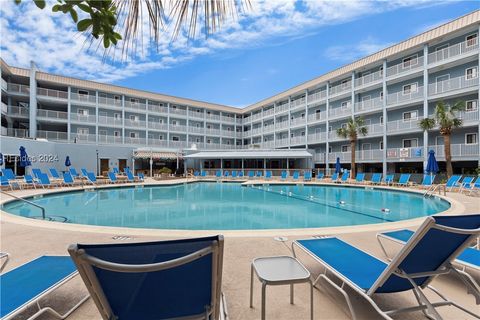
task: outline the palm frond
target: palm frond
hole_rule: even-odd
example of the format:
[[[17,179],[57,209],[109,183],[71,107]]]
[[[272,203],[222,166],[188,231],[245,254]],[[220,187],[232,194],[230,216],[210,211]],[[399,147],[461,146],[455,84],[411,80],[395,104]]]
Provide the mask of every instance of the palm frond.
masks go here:
[[[340,127],[341,128],[337,128],[336,131],[337,135],[343,138],[347,138],[349,136],[348,132],[346,128]]]
[[[461,127],[463,123],[462,119],[458,118],[454,118],[452,121],[452,127],[457,128]]]
[[[424,118],[419,122],[419,126],[423,131],[427,131],[432,129],[434,128],[436,123],[435,119],[429,118]]]
[[[465,110],[465,101],[459,100],[461,101],[457,101],[450,109],[451,112],[453,113],[463,111]]]

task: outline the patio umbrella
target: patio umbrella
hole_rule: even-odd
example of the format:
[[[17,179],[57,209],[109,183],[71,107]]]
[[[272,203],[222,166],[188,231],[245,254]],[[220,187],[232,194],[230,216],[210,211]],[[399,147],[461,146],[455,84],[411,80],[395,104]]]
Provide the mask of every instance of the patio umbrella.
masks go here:
[[[20,160],[19,165],[22,167],[26,167],[31,166],[31,163],[26,152],[26,151],[25,147],[21,146],[19,150],[20,150]]]
[[[438,172],[439,170],[438,164],[435,157],[435,153],[434,150],[430,150],[429,153],[427,164],[425,171],[430,174],[431,178],[433,174]]]
[[[341,168],[340,159],[341,158],[337,157],[335,167],[335,173],[339,173],[341,172]]]
[[[4,160],[3,153],[0,153],[0,166],[3,166]]]
[[[65,165],[68,169],[69,165],[70,167],[71,165],[70,157],[68,156],[66,156]]]

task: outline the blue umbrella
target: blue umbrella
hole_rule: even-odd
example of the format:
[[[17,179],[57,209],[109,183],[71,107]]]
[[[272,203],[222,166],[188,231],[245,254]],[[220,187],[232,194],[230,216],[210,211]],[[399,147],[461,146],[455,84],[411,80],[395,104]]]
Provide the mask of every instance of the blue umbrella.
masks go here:
[[[340,159],[341,158],[337,157],[335,167],[335,173],[339,173],[341,172],[341,168]]]
[[[23,167],[31,166],[31,163],[26,152],[25,148],[22,145],[19,150],[20,150],[20,160],[19,164],[22,168]]]
[[[71,166],[71,162],[69,156],[66,156],[65,165],[67,167]]]
[[[438,164],[435,157],[435,152],[432,150],[430,150],[426,168],[425,170],[426,172],[431,174],[431,175],[438,172],[439,170]]]
[[[0,153],[0,166],[2,166],[4,162],[4,160],[3,153]]]

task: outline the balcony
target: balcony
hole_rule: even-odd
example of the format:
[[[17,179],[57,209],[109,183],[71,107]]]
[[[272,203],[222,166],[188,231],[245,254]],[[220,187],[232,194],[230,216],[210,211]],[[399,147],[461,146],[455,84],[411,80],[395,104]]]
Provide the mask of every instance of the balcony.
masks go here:
[[[326,115],[327,115],[326,111],[322,111],[320,112],[316,112],[312,114],[308,115],[308,123],[311,123],[325,121],[326,119]]]
[[[124,124],[122,124],[123,122],[121,118],[118,118],[106,116],[99,116],[98,118],[98,122],[99,124],[117,126],[121,126]]]
[[[9,106],[8,108],[8,112],[7,112],[9,116],[24,117],[29,117],[29,109],[24,107],[14,106]]]
[[[479,114],[478,109],[477,110],[467,111],[462,111],[457,114],[457,116],[463,120],[463,125],[470,125],[468,124],[474,125],[478,125],[479,118]]]
[[[474,78],[468,79],[464,76],[454,78],[450,79],[433,83],[428,85],[429,94],[432,95],[439,94],[456,90],[471,88],[478,89],[479,81],[478,76]]]
[[[203,119],[204,119],[205,115],[206,114],[202,111],[190,110],[188,110],[188,115],[190,118]]]
[[[349,118],[352,114],[352,108],[350,103],[348,103],[346,107],[340,107],[334,108],[329,110],[329,117],[332,118],[340,117],[345,116],[349,116]]]
[[[208,149],[221,149],[221,147],[220,143],[205,143],[205,148]]]
[[[8,108],[7,104],[6,104],[2,102],[1,105],[1,111],[3,114],[7,114],[8,112]]]
[[[45,139],[53,141],[68,141],[68,137],[67,132],[50,131],[38,130],[37,133],[37,138]]]
[[[22,94],[29,95],[30,91],[30,90],[29,86],[25,85],[18,84],[12,83],[7,83],[7,90],[9,93],[18,94]]]
[[[263,116],[261,112],[254,114],[251,116],[251,120],[252,122],[254,121],[261,120]]]
[[[233,117],[225,116],[221,116],[221,121],[228,123],[233,123],[235,122],[235,118]]]
[[[124,121],[126,127],[144,128],[146,127],[146,122],[143,120],[139,120],[125,119],[125,123]]]
[[[207,120],[220,121],[220,115],[218,114],[207,113],[205,117],[206,119]]]
[[[306,138],[306,136],[293,136],[295,137],[291,137],[290,140],[291,145],[297,145],[301,144],[305,145],[307,143]]]
[[[236,138],[242,138],[243,136],[243,132],[239,131],[241,132],[237,131],[236,134]]]
[[[456,59],[473,52],[478,51],[479,45],[477,39],[474,41],[465,41],[448,47],[434,52],[429,54],[428,55],[428,64],[433,64],[447,60],[451,60]]]
[[[188,145],[187,141],[169,141],[169,146],[173,148],[186,148]]]
[[[193,133],[202,134],[202,136],[205,132],[205,128],[203,127],[195,127],[189,126],[188,129],[189,133]]]
[[[265,125],[264,126],[263,132],[266,133],[273,132],[275,128],[272,122],[271,124]]]
[[[275,128],[278,129],[288,128],[289,126],[289,121],[284,121],[280,122],[276,122],[275,124]]]
[[[68,99],[68,92],[50,89],[42,88],[37,88],[37,96],[44,97],[46,97],[56,99]]]
[[[121,136],[105,135],[98,135],[98,143],[111,144],[122,144],[122,138]]]
[[[24,129],[8,128],[6,132],[6,136],[21,138],[27,138],[29,137],[29,133],[28,129]]]
[[[393,66],[387,68],[386,74],[387,78],[398,76],[412,71],[420,71],[423,67],[423,65],[424,57],[422,56],[419,57],[411,60],[407,62],[402,62]]]
[[[96,116],[94,115],[86,115],[75,113],[71,113],[70,116],[71,121],[81,122],[84,123],[88,123],[92,124],[96,122]],[[121,119],[119,125],[121,125],[122,124]],[[99,124],[100,122],[100,116],[99,118]],[[108,117],[104,117],[102,118],[106,118]]]
[[[423,117],[418,117],[417,119],[409,120],[404,120],[388,121],[387,124],[387,132],[390,133],[406,132],[409,133],[413,131],[421,131],[419,124]]]
[[[289,103],[283,103],[285,104],[277,105],[275,108],[275,112],[276,114],[286,112],[289,110]]]
[[[308,135],[308,143],[311,144],[318,143],[322,143],[326,142],[326,138],[327,136],[326,132],[316,132],[318,133],[313,133]]]
[[[289,146],[289,139],[287,138],[280,138],[282,139],[277,139],[275,143],[275,146],[278,147],[285,147]]]
[[[119,98],[112,98],[101,96],[99,96],[98,99],[98,103],[103,105],[111,107],[111,106],[120,107],[122,106],[122,100]]]
[[[127,109],[140,110],[146,110],[146,104],[141,102],[133,101],[127,101],[127,99],[124,103],[124,107]]]
[[[268,141],[265,141],[261,143],[262,147],[262,148],[269,149],[274,149],[275,147],[275,142],[272,140]]]
[[[71,93],[71,99],[77,101],[91,103],[96,104],[96,96],[94,95],[85,94]]]
[[[316,163],[325,163],[325,153],[315,153],[313,156],[313,161]]]
[[[235,132],[232,130],[222,130],[221,132],[222,136],[229,137],[235,137]]]
[[[294,118],[290,120],[290,125],[293,126],[299,126],[306,125],[306,118],[304,117],[296,117],[298,118]]]
[[[48,120],[65,120],[65,122],[68,118],[68,114],[67,112],[57,111],[42,109],[38,109],[37,112],[37,117],[42,118],[44,118]]]
[[[172,131],[176,132],[185,133],[187,132],[187,127],[184,125],[176,125],[170,124],[169,126],[169,130]]]
[[[372,124],[370,125],[365,125],[368,131],[367,136],[368,137],[383,135],[383,131],[384,127],[382,124]]]
[[[387,99],[387,105],[392,105],[410,102],[413,101],[420,100],[424,98],[424,92],[423,94],[424,89],[423,86],[419,86],[416,91],[411,91],[407,92],[401,91],[394,93],[388,94]]]
[[[70,141],[77,143],[96,143],[96,135],[94,134],[85,134],[73,133],[72,132]]]
[[[355,158],[356,162],[379,162],[383,161],[383,150],[379,149],[372,149],[370,150],[359,150],[355,151]],[[335,163],[337,158],[340,158],[340,162],[351,162],[351,150],[346,152],[335,152],[328,155],[330,163]]]
[[[479,144],[451,144],[451,155],[453,160],[468,160],[472,159],[477,161],[479,157]],[[433,145],[428,147],[429,150],[434,150],[437,160],[445,161],[444,145]]]
[[[305,101],[306,103],[305,97],[302,97],[302,98],[294,100],[291,101],[290,110],[303,109],[305,108]]]
[[[187,113],[187,110],[178,108],[170,108],[170,114],[174,115],[183,116],[181,117],[186,117]]]
[[[7,91],[8,85],[6,81],[2,78],[1,79],[1,89],[5,90],[6,91]]]
[[[373,73],[368,74],[358,78],[354,80],[355,88],[356,89],[362,88],[364,87],[382,82],[383,78],[383,70],[380,70]]]
[[[145,145],[146,144],[146,140],[145,138],[135,137],[125,137],[125,144],[141,145]]]
[[[168,108],[164,106],[157,105],[153,105],[149,104],[148,106],[148,110],[154,112],[164,114],[166,116],[168,112]]]
[[[271,109],[265,110],[263,112],[264,118],[267,117],[273,116],[275,114],[275,110],[273,108],[269,108]]]
[[[344,138],[338,135],[336,131],[337,130],[333,130],[333,131],[328,132],[328,135],[329,141],[334,141],[347,140],[347,138]]]
[[[364,100],[360,102],[356,102],[354,105],[355,111],[356,113],[372,111],[381,110],[383,109],[383,99],[379,97],[372,99]]]
[[[308,98],[307,103],[310,104],[317,103],[326,100],[326,90],[321,90],[323,91],[316,92],[308,95]]]
[[[220,134],[220,129],[216,128],[206,128],[205,133],[206,135],[215,136],[219,136]]]
[[[258,127],[251,130],[251,135],[253,136],[257,135],[261,135],[262,133],[262,128],[260,127]]]
[[[408,161],[406,160],[415,161],[423,161],[424,156],[423,151],[423,147],[414,147],[410,148],[391,148],[387,149],[387,160],[400,161]]]
[[[148,141],[148,145],[153,146],[164,147],[168,147],[168,142],[165,140],[149,138]]]
[[[330,88],[329,95],[331,97],[338,96],[346,93],[350,93],[351,91],[351,81],[347,81],[347,82],[339,84]]]

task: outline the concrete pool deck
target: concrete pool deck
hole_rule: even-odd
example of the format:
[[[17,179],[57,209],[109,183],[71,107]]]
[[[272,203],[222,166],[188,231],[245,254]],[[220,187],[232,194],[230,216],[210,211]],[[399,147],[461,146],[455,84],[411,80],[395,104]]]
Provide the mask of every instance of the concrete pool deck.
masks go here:
[[[403,228],[415,229],[424,218],[390,223],[362,226],[300,230],[238,231],[221,232],[216,231],[169,231],[73,225],[40,221],[18,217],[2,212],[0,216],[1,240],[1,252],[10,252],[11,258],[4,271],[7,271],[38,256],[46,254],[67,255],[66,247],[72,243],[102,243],[128,241],[148,241],[220,233],[225,235],[224,269],[222,287],[226,296],[228,313],[231,320],[242,319],[260,319],[260,285],[257,280],[254,284],[254,309],[249,309],[250,262],[256,257],[278,255],[291,255],[290,246],[292,240],[315,235],[329,235],[334,234],[381,259],[384,257],[378,244],[375,240],[375,234],[380,230]],[[269,287],[267,291],[267,319],[309,319],[309,294],[308,285],[296,285],[295,305],[289,305],[289,287]],[[330,287],[320,282],[320,290],[314,290],[314,309],[315,319],[350,319],[347,306],[342,296]],[[472,295],[467,295],[465,288],[459,280],[452,276],[448,275],[436,278],[432,284],[448,297],[471,310],[480,314],[480,306],[476,305]],[[75,304],[75,299],[86,291],[83,284],[77,276],[65,286],[42,301],[42,305],[52,305],[60,310],[66,310],[71,305]],[[447,214],[475,213],[480,211],[480,198],[454,193],[447,193],[447,197],[452,204]],[[380,295],[374,300],[387,307],[406,306],[415,303],[414,295],[410,292],[396,294]],[[67,319],[101,319],[91,298]],[[354,307],[358,310],[361,319],[376,319],[380,317],[360,296],[353,294]],[[447,319],[474,319],[453,307],[441,307],[439,312]],[[57,190],[16,190],[12,194],[23,197],[41,192],[49,193]],[[396,319],[426,319],[420,311],[402,316],[397,316]],[[301,261],[312,270],[317,269],[306,256],[300,256]],[[184,183],[187,179],[178,180],[156,181],[157,184]],[[284,242],[273,240],[274,236],[287,236],[288,240]],[[439,300],[427,290],[427,295],[435,301]],[[9,201],[8,196],[1,194],[1,201]],[[399,247],[392,245],[388,247],[392,252]],[[117,240],[112,240],[112,236],[126,236]],[[64,188],[60,190],[73,190],[73,188]]]

